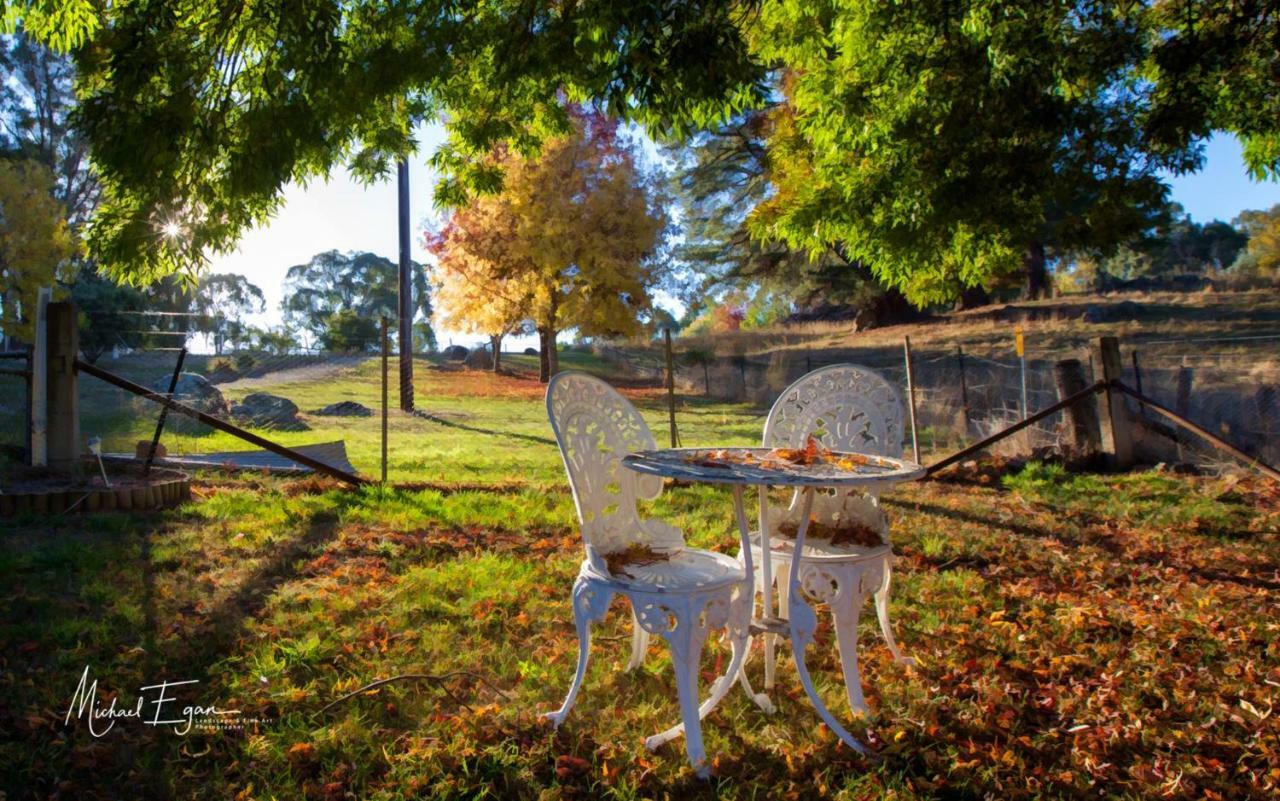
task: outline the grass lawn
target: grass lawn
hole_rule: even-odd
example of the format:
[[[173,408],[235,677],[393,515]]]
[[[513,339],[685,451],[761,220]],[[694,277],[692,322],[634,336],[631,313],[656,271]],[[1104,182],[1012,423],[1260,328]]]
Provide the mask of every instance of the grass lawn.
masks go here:
[[[198,500],[170,512],[0,521],[0,798],[141,798],[769,798],[1276,797],[1280,783],[1280,566],[1280,491],[1261,480],[1182,477],[1154,471],[1123,476],[1072,476],[1051,465],[903,488],[889,497],[897,564],[892,605],[900,642],[920,663],[914,670],[893,664],[869,614],[863,618],[862,671],[874,717],[850,725],[879,755],[860,758],[822,728],[785,661],[770,717],[735,689],[703,727],[715,779],[700,783],[686,764],[682,739],[649,754],[641,742],[679,717],[667,649],[657,640],[642,671],[623,674],[630,625],[621,601],[596,635],[588,681],[571,717],[557,733],[539,718],[559,705],[577,658],[568,591],[582,556],[573,511],[536,382],[433,371],[422,365],[418,404],[437,418],[393,418],[390,473],[398,488],[353,490],[315,479],[207,478],[197,485]],[[130,707],[144,685],[198,679],[170,694],[265,719],[242,730],[175,732],[125,719],[99,738],[64,716],[86,666],[104,698]],[[727,491],[671,487],[652,507],[684,528],[693,545],[731,550],[735,542]],[[680,417],[685,443],[749,443],[760,435],[759,409],[691,401]],[[376,366],[372,361],[273,387],[308,409],[347,398],[376,405]],[[280,437],[298,443],[345,437],[357,467],[376,475],[378,418],[309,420],[316,430]],[[831,629],[825,622],[809,663],[833,709],[847,718]],[[376,679],[405,674],[450,674],[443,682],[401,681],[324,709],[328,703]],[[653,390],[631,390],[662,441],[666,436],[661,396]],[[704,689],[728,654],[717,642],[704,656]],[[220,435],[199,440],[204,450],[238,447]],[[121,441],[146,435],[111,429]]]

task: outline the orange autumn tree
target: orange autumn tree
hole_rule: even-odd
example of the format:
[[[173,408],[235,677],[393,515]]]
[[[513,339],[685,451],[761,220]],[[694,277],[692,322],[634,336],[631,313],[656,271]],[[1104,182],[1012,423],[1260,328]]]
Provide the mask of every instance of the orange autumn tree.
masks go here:
[[[601,114],[574,111],[572,132],[550,141],[535,159],[502,152],[493,157],[504,167],[503,188],[497,193],[479,197],[451,214],[442,230],[427,237],[428,248],[436,257],[437,310],[443,326],[495,336],[505,336],[527,320],[540,336],[540,379],[545,382],[558,370],[555,337],[565,329],[576,329],[582,336],[624,336],[637,333],[652,310],[650,293],[657,280],[654,258],[663,240],[667,219],[659,196],[637,166],[633,151],[619,137],[616,123]]]

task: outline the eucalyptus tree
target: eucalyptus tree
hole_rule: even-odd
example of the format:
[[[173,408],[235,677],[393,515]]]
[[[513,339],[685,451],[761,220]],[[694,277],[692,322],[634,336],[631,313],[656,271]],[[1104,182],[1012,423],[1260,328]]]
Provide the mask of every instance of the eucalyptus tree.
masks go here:
[[[281,307],[285,321],[296,330],[308,333],[313,343],[341,344],[341,349],[350,349],[353,342],[363,349],[369,331],[377,331],[381,315],[396,320],[398,304],[398,266],[387,258],[366,252],[345,253],[333,250],[317,254],[306,263],[288,268],[284,284],[284,296]],[[429,343],[434,341],[434,334],[428,333],[432,310],[431,296],[425,268],[421,263],[412,262],[414,325],[428,325],[422,339]],[[343,333],[333,333],[329,330],[340,323]]]

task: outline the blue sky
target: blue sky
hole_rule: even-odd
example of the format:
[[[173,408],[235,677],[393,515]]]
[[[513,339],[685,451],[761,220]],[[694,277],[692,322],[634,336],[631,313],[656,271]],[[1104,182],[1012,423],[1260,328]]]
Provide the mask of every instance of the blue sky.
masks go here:
[[[367,251],[397,259],[397,196],[394,178],[370,187],[361,186],[344,173],[305,187],[292,185],[286,190],[284,207],[269,225],[246,232],[236,252],[212,258],[209,271],[240,273],[264,290],[268,311],[259,322],[278,324],[284,274],[289,267],[308,261],[314,254],[328,250]],[[1182,204],[1195,220],[1205,222],[1215,219],[1229,221],[1244,209],[1267,208],[1280,202],[1280,183],[1256,183],[1245,172],[1239,143],[1234,137],[1218,135],[1207,143],[1205,168],[1193,175],[1170,177],[1172,199]],[[420,232],[433,213],[430,193],[432,177],[425,160],[441,139],[440,127],[433,126],[420,129],[420,151],[410,164],[414,259],[426,261]],[[471,345],[482,338],[441,332],[441,346],[453,341]],[[510,345],[523,348],[525,342]]]

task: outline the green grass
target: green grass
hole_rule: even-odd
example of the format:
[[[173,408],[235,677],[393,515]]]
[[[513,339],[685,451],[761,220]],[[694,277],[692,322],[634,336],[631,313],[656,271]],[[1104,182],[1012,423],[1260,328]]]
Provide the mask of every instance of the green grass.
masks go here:
[[[1280,667],[1280,494],[1261,481],[1196,478],[1151,472],[1122,476],[1079,476],[1038,464],[993,483],[914,485],[886,498],[898,555],[892,605],[900,642],[921,663],[913,670],[892,663],[869,614],[860,629],[863,682],[876,716],[850,725],[879,755],[865,760],[837,743],[807,707],[793,670],[781,663],[777,715],[764,716],[736,688],[703,727],[716,778],[704,785],[687,768],[680,739],[651,755],[641,741],[678,717],[667,649],[657,641],[643,670],[624,675],[630,621],[619,601],[596,633],[589,679],[571,717],[558,733],[540,721],[568,688],[576,654],[569,590],[581,556],[573,509],[536,384],[429,370],[422,366],[418,404],[445,421],[400,417],[393,421],[392,476],[406,486],[351,490],[313,479],[213,478],[197,487],[199,500],[165,513],[0,521],[0,789],[7,797],[276,799],[527,798],[1025,798],[1270,797],[1280,781],[1275,703]],[[87,665],[106,694],[135,699],[138,687],[164,679],[201,681],[187,701],[240,709],[271,722],[227,732],[174,733],[126,722],[96,740],[81,723],[63,724],[71,694]],[[670,487],[652,508],[683,527],[693,545],[733,550],[729,496],[720,488]],[[680,418],[685,443],[747,443],[756,439],[763,419],[749,407],[689,401]],[[344,374],[281,389],[309,409],[348,396],[368,404],[376,373],[369,363]],[[329,422],[293,439],[347,438],[356,465],[375,473],[377,419]],[[830,626],[824,621],[809,663],[833,709],[848,720]],[[464,671],[442,682],[396,682],[323,711],[325,704],[379,677]],[[666,438],[660,394],[632,392],[661,442]],[[727,650],[715,642],[703,660],[703,690]]]

